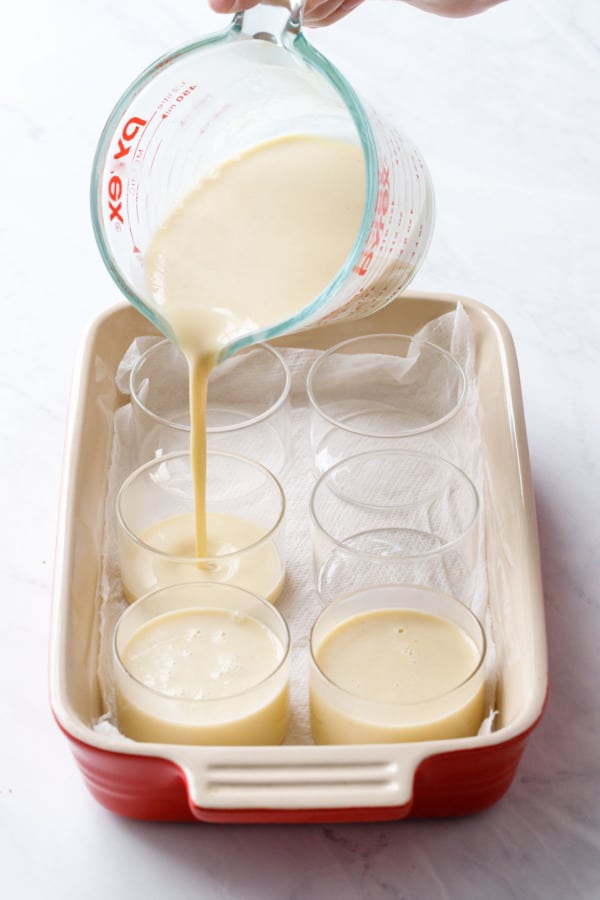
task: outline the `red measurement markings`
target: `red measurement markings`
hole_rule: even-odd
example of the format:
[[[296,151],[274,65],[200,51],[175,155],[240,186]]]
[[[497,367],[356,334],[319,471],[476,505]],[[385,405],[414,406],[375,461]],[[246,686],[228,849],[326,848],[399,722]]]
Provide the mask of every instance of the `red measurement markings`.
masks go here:
[[[169,117],[173,111],[177,108],[177,104],[181,103],[197,89],[197,85],[190,85],[182,89],[175,97],[175,103],[171,104],[166,112],[163,112],[162,117],[163,120]]]
[[[132,193],[137,190],[137,180],[129,178],[127,186],[126,201],[126,216],[128,228],[135,253],[135,239],[132,227],[132,222],[129,205],[129,198]]]
[[[135,197],[135,201],[134,205],[136,218],[138,224],[140,223],[139,206],[139,183],[136,183]],[[134,254],[136,249],[134,245]]]
[[[160,114],[156,127],[149,138],[144,151],[147,157],[152,143],[156,137],[162,124],[169,118],[171,114],[177,107],[177,103],[181,103],[197,89],[197,85],[188,85],[190,86],[180,88],[178,93],[173,92],[167,95],[165,99],[160,103],[158,108],[151,118]],[[158,155],[162,141],[160,140],[153,154],[151,162],[148,171],[152,171]],[[175,96],[175,102],[171,104],[162,114],[160,109],[164,109],[166,103],[168,103],[172,96]]]
[[[151,172],[153,168],[161,146],[162,146],[162,141],[161,139],[158,143],[154,152],[154,154],[150,163],[149,170]]]
[[[376,252],[382,249],[379,245],[383,243],[386,224],[386,217],[390,204],[390,171],[389,166],[383,165],[379,172],[378,194],[373,223],[364,249],[357,263],[353,268],[354,273],[363,277],[368,271]]]
[[[132,218],[130,213],[129,202],[130,195],[134,192],[135,200],[135,212],[138,224],[140,223],[139,209],[138,205],[139,191],[139,182],[136,180],[132,180],[126,198],[126,214],[131,238],[133,246],[133,254],[140,254],[140,251],[136,245],[132,227]],[[147,151],[147,147],[143,149],[140,145],[144,137],[148,132],[150,125],[156,115],[155,111],[147,121],[145,126],[141,130],[137,142],[133,151],[133,163],[141,163]]]
[[[107,187],[109,220],[117,227],[124,225],[123,208],[123,180],[118,171],[124,166],[124,161],[130,154],[133,148],[133,158],[140,161],[146,153],[154,135],[151,136],[145,149],[140,148],[140,144],[147,131],[148,127],[156,115],[156,111],[149,119],[144,119],[138,116],[132,116],[125,123],[117,140],[117,148],[113,156],[115,167],[111,172]],[[186,87],[182,85],[175,98],[176,103],[181,103],[196,90],[196,85],[190,85]],[[158,125],[167,117],[166,113],[159,121]],[[128,205],[128,194],[125,203]],[[134,140],[138,139],[134,148]],[[127,215],[129,219],[129,212],[127,207]],[[158,130],[158,126],[154,133]]]
[[[200,137],[206,133],[231,107],[231,103],[226,103],[212,114],[212,115],[197,132],[197,136]]]

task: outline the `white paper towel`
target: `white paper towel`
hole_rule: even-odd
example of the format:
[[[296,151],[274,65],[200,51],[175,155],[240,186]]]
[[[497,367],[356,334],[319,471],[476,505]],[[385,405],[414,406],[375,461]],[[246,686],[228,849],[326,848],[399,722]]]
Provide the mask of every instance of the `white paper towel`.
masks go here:
[[[286,535],[287,539],[286,584],[277,608],[287,620],[292,639],[291,668],[291,719],[285,744],[312,744],[308,708],[308,673],[310,629],[322,607],[314,585],[308,500],[315,478],[312,462],[308,423],[309,409],[305,386],[308,370],[320,351],[297,349],[283,349],[282,354],[291,372],[292,454],[280,478],[286,495]],[[136,456],[132,441],[131,406],[126,404],[115,413],[113,450],[107,494],[104,557],[101,587],[102,597],[100,628],[99,678],[106,710],[96,727],[106,733],[114,732],[114,694],[111,677],[111,647],[115,624],[126,603],[121,592],[116,537],[115,502],[119,487],[136,466]],[[457,452],[456,462],[468,473],[483,499],[483,470],[480,441],[474,340],[467,314],[459,304],[455,311],[443,315],[427,324],[417,335],[450,352],[463,367],[467,380],[465,405],[456,421],[456,431],[452,436]],[[487,580],[485,576],[484,531],[482,527],[477,592],[473,610],[484,624],[488,641],[488,709],[492,710],[495,684],[495,666],[492,627],[487,607]],[[123,359],[116,376],[118,387],[126,395],[129,391],[129,373],[137,358],[153,342],[154,338],[140,338],[133,342]],[[491,710],[481,730],[486,731],[492,729],[494,714]]]

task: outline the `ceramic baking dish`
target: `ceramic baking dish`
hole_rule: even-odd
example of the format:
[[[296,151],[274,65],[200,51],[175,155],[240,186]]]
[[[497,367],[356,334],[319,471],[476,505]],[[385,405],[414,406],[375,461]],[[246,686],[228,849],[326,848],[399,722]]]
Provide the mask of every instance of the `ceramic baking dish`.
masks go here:
[[[75,375],[67,439],[57,549],[50,652],[50,702],[92,795],[104,806],[121,815],[144,819],[235,823],[391,820],[407,817],[435,817],[473,813],[494,804],[510,786],[528,738],[542,714],[547,688],[546,639],[534,502],[517,363],[510,333],[496,313],[465,297],[413,293],[405,295],[367,319],[315,329],[276,341],[281,346],[324,348],[353,335],[391,331],[411,334],[461,301],[469,314],[475,335],[486,493],[485,518],[490,607],[498,660],[497,716],[494,731],[485,736],[430,742],[362,746],[192,747],[115,740],[92,729],[103,708],[97,679],[99,584],[104,521],[104,504],[112,434],[112,413],[124,400],[115,387],[114,374],[118,363],[134,336],[154,333],[152,326],[131,307],[120,304],[94,321],[84,342]]]

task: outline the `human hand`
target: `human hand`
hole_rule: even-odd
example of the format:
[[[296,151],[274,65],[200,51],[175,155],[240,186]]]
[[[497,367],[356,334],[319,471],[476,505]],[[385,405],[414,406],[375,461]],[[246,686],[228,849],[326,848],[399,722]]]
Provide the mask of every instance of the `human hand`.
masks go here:
[[[424,11],[447,17],[465,17],[480,13],[504,0],[402,0],[410,5]],[[361,4],[364,0],[306,0],[303,19],[304,24],[314,27],[332,24],[345,16]],[[209,0],[211,6],[214,11],[221,13],[233,13],[252,8],[258,4],[261,0]]]
[[[303,24],[314,27],[332,24],[342,18],[362,3],[364,0],[306,0],[304,8]],[[209,0],[211,6],[214,11],[221,13],[233,13],[249,9],[257,5],[262,0]]]

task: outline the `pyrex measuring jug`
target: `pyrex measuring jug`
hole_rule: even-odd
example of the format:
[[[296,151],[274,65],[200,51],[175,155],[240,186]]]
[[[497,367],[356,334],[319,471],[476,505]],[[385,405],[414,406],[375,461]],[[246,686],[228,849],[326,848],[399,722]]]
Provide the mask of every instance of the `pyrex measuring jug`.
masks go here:
[[[416,148],[361,101],[345,78],[306,40],[301,30],[301,7],[261,6],[235,15],[227,29],[165,55],[144,71],[118,101],[102,133],[93,166],[91,201],[94,231],[104,261],[123,294],[169,337],[173,337],[149,289],[143,263],[153,236],[175,205],[206,175],[221,163],[262,142],[294,134],[311,134],[360,144],[364,155],[366,175],[365,203],[359,232],[345,263],[323,292],[298,314],[235,340],[222,350],[222,359],[245,345],[327,321],[365,316],[387,303],[407,286],[424,258],[433,228],[433,194],[429,174]]]

